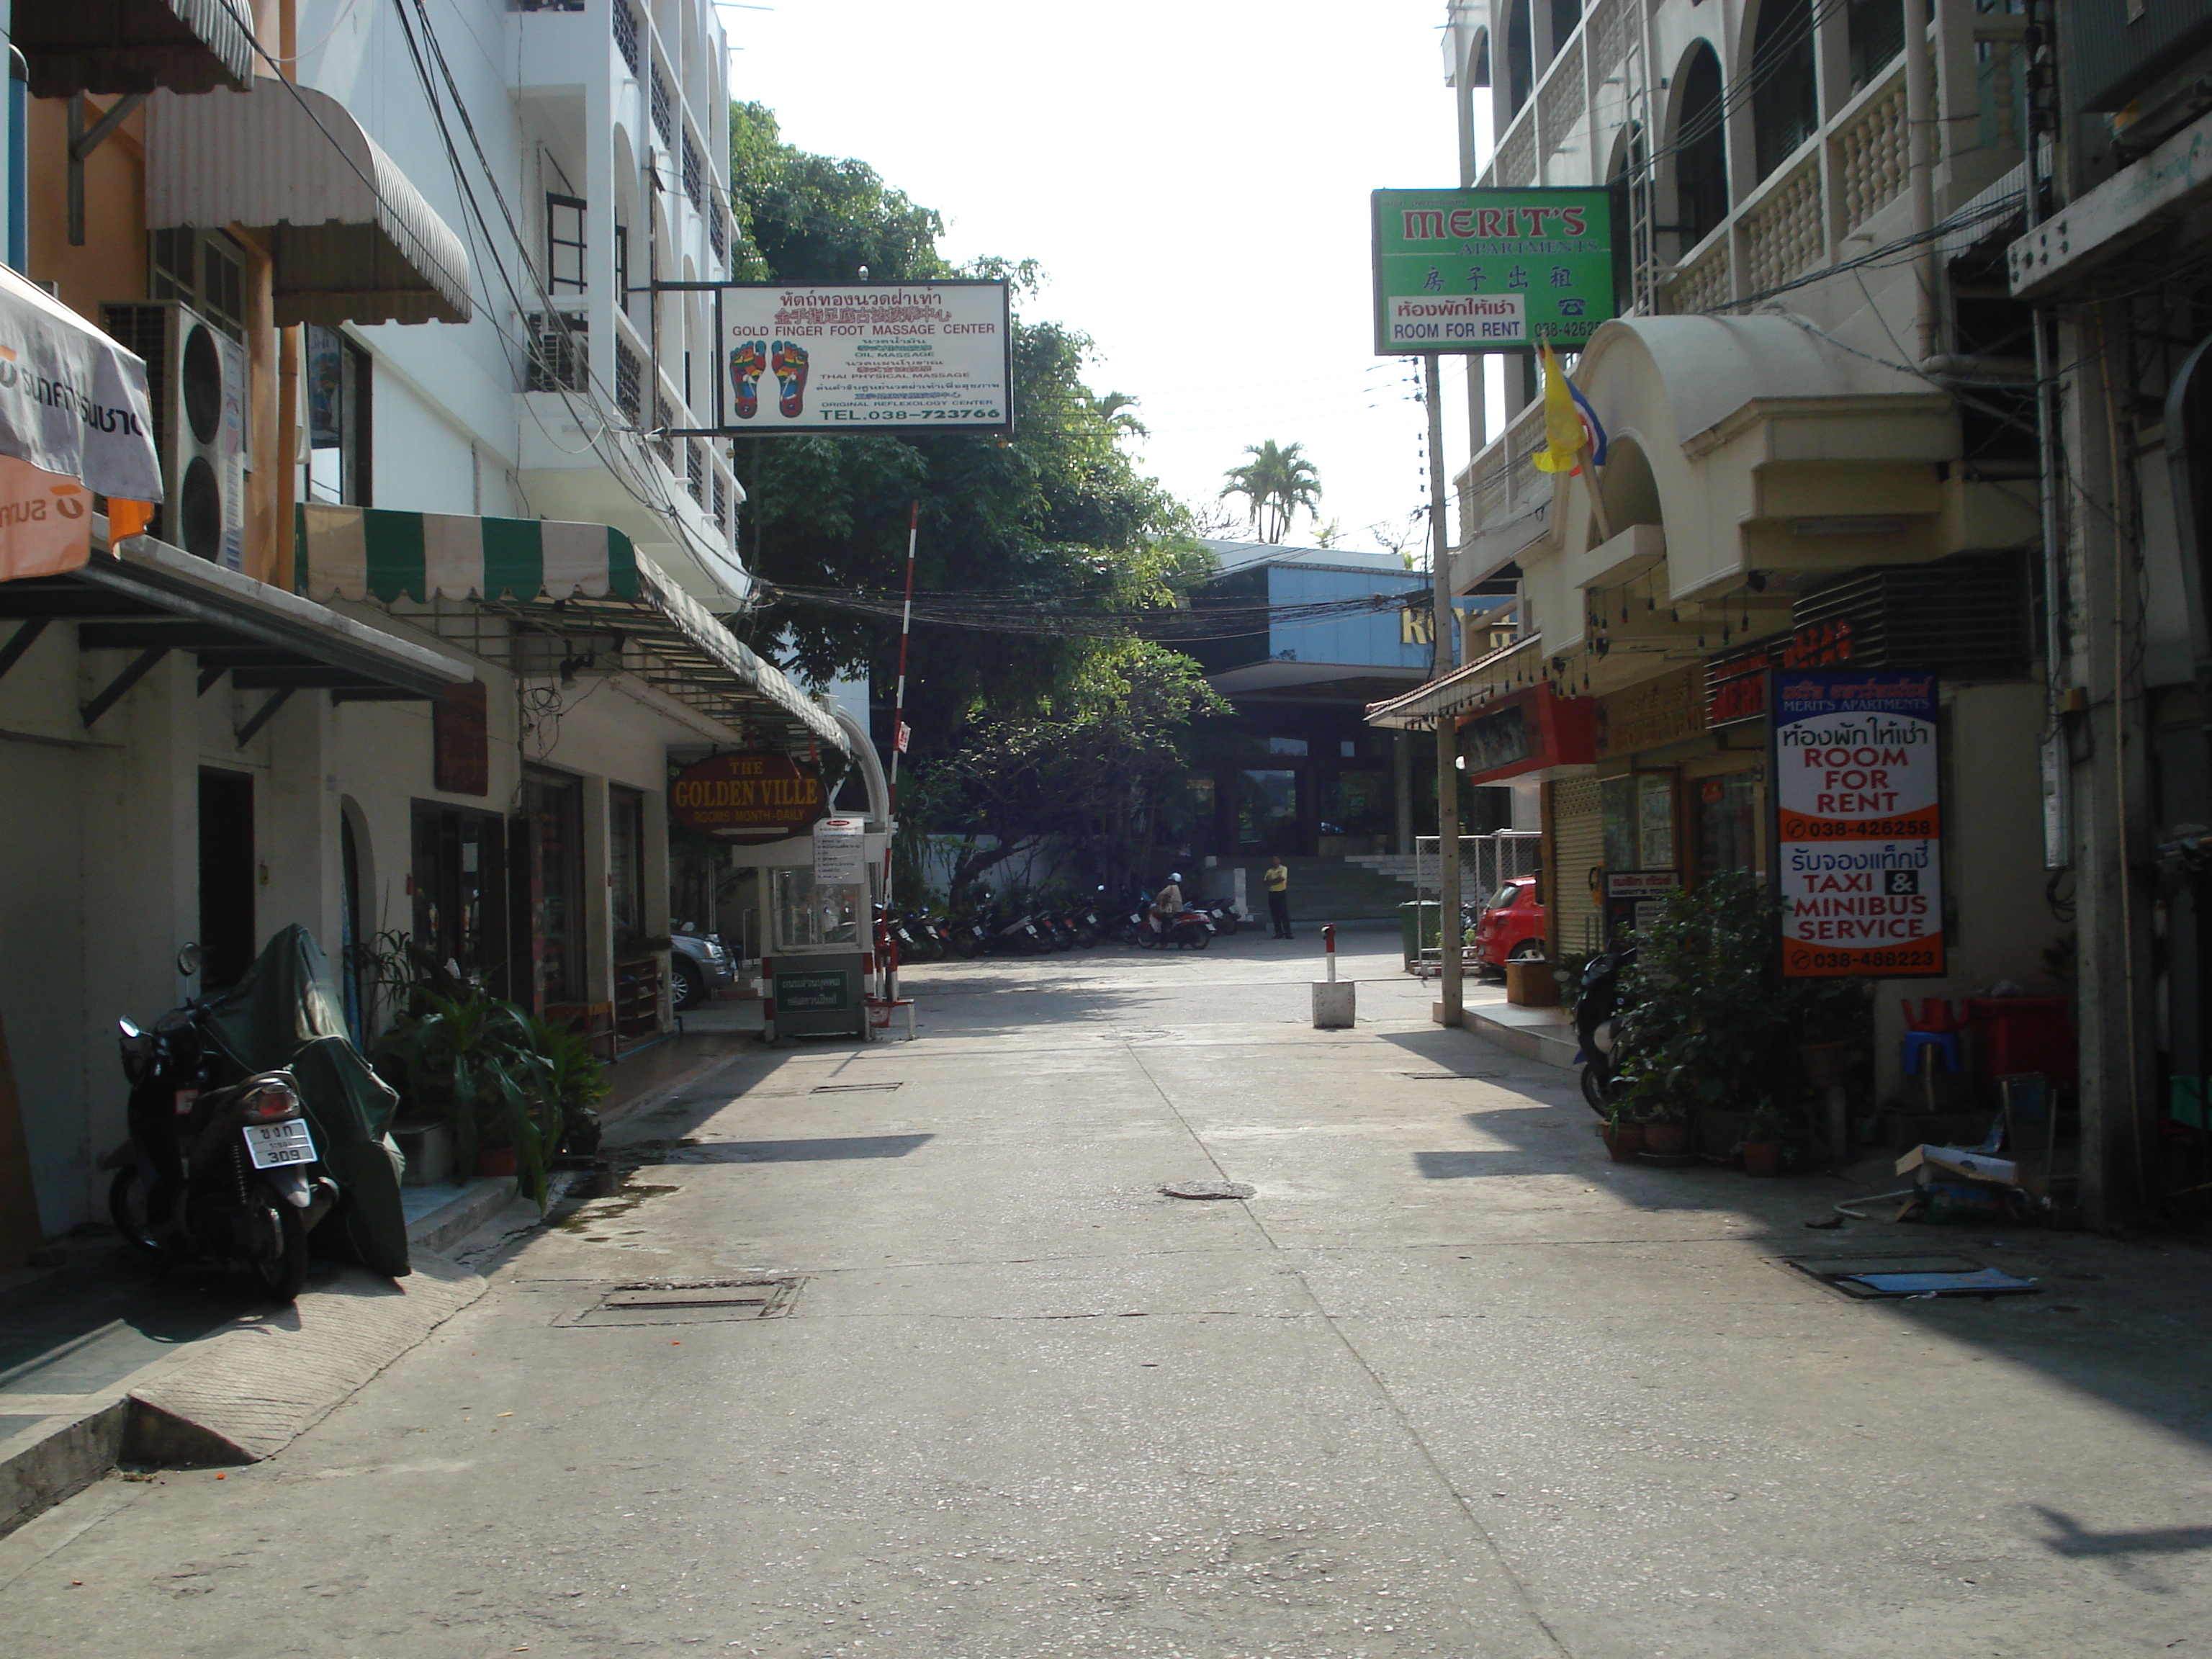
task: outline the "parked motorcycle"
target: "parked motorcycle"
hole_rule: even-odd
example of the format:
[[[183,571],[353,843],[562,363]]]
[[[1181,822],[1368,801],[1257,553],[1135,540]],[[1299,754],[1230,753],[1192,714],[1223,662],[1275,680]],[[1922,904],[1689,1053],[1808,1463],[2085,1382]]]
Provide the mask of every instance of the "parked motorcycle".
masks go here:
[[[975,914],[975,925],[981,929],[984,949],[1002,955],[1034,955],[1048,947],[1033,917],[1025,914],[1009,918],[1003,915],[996,900],[987,890],[980,896]]]
[[[173,1261],[212,1258],[255,1273],[273,1301],[288,1304],[297,1297],[307,1271],[307,1237],[338,1201],[338,1185],[325,1171],[290,1070],[262,1071],[227,1086],[216,1086],[222,1059],[201,1024],[204,1005],[191,1001],[143,1032],[128,1020],[118,1021],[122,1064],[132,1089],[127,1109],[129,1139],[101,1164],[116,1171],[108,1198],[113,1223],[129,1243],[148,1255]]]
[[[1583,970],[1574,1006],[1574,1024],[1580,1048],[1582,1091],[1587,1103],[1601,1115],[1607,1111],[1612,1098],[1616,1074],[1613,1058],[1620,1002],[1620,981],[1622,971],[1634,961],[1637,954],[1633,948],[1592,956]]]
[[[1216,933],[1227,935],[1236,934],[1241,927],[1241,921],[1233,904],[1226,899],[1217,899],[1206,902],[1196,907],[1212,921]]]

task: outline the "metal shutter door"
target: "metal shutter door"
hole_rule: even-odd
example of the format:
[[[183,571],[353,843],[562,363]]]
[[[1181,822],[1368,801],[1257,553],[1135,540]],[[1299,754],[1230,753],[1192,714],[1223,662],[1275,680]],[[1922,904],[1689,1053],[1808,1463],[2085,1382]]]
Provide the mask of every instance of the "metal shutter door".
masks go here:
[[[1552,786],[1553,823],[1556,866],[1551,884],[1559,913],[1556,937],[1562,952],[1595,951],[1601,947],[1602,912],[1589,890],[1589,872],[1604,859],[1601,787],[1595,777],[1558,781]]]

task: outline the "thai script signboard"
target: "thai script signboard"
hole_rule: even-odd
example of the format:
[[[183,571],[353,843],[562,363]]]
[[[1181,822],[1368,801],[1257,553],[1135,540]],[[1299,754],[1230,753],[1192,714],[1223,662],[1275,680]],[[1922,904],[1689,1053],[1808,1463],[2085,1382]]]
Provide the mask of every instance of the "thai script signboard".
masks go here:
[[[1618,274],[1611,194],[1604,189],[1485,189],[1376,190],[1372,196],[1376,352],[1380,355],[1529,351],[1547,338],[1558,350],[1577,350],[1600,325],[1616,315]]]
[[[1931,673],[1866,671],[1778,673],[1771,696],[1784,974],[1790,976],[1931,977],[1945,972],[1936,679]]]
[[[730,436],[805,433],[903,432],[949,429],[1009,433],[1012,430],[1010,284],[1002,280],[951,280],[926,283],[659,284],[661,290],[712,292],[716,310],[718,423],[708,428],[677,428],[678,434]]]

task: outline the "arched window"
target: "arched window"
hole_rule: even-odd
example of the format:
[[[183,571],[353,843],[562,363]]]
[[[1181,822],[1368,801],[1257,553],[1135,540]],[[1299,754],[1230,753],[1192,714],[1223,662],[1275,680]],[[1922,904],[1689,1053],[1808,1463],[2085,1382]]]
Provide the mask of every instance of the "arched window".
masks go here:
[[[1527,101],[1534,87],[1534,70],[1530,0],[1512,0],[1507,27],[1505,77],[1507,121],[1514,118]]]
[[[1703,240],[1727,216],[1729,199],[1721,70],[1717,57],[1709,44],[1701,41],[1693,46],[1680,79],[1681,91],[1675,135],[1676,222],[1685,250]]]
[[[1753,39],[1752,58],[1754,160],[1758,178],[1764,179],[1814,133],[1819,125],[1811,0],[1763,0]]]
[[[1848,0],[1846,27],[1853,94],[1863,88],[1901,52],[1904,42],[1903,0]]]
[[[1470,54],[1470,66],[1466,84],[1471,88],[1489,88],[1492,84],[1490,58],[1490,33],[1486,28],[1477,33],[1474,47]]]
[[[1581,0],[1550,0],[1551,53],[1555,58],[1565,46],[1579,21],[1582,9]]]

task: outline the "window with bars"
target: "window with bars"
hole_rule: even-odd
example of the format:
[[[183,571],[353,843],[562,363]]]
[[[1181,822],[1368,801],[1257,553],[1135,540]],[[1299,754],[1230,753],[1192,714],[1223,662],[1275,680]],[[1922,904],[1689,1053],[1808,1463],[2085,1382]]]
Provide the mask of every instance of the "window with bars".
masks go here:
[[[244,253],[227,234],[183,228],[155,230],[149,234],[149,295],[155,301],[175,300],[185,302],[235,340],[244,340]]]
[[[702,165],[698,149],[688,130],[683,136],[683,169],[685,192],[696,210],[702,208]]]
[[[616,393],[618,404],[624,416],[635,426],[642,421],[641,387],[643,364],[638,354],[618,338],[616,343]]]
[[[623,59],[633,75],[639,73],[641,66],[639,28],[635,15],[626,0],[614,0],[612,12],[614,36]]]
[[[717,470],[712,476],[712,514],[716,526],[726,534],[728,528],[727,501],[726,482],[721,473]]]
[[[695,441],[686,446],[686,480],[688,490],[694,499],[703,507],[706,502],[706,462],[703,445]]]
[[[726,262],[728,240],[727,229],[725,219],[718,207],[708,212],[708,225],[710,243],[716,259]]]
[[[672,144],[672,99],[667,82],[658,63],[653,65],[651,76],[651,101],[653,123],[664,146]]]
[[[586,289],[586,203],[573,197],[548,191],[545,198],[546,265],[548,291],[584,293]]]
[[[667,434],[674,421],[672,408],[665,397],[656,392],[654,404],[654,423],[659,434],[653,441],[653,447],[665,465],[672,471],[674,467],[674,440]]]

